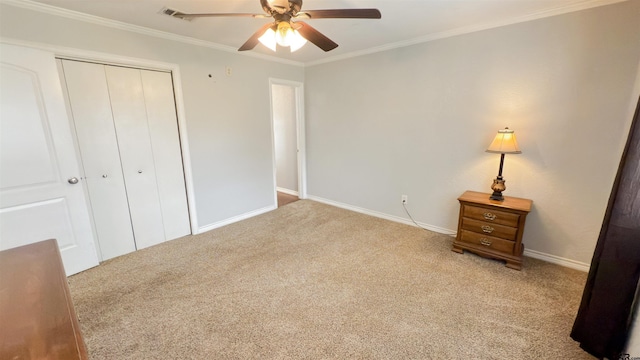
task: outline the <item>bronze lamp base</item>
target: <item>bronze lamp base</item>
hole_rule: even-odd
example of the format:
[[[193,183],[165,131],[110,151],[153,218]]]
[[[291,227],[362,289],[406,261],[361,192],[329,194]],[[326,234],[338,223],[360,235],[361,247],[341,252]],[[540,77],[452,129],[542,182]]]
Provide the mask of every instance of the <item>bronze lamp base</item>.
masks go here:
[[[503,201],[504,199],[502,192],[507,189],[506,188],[505,181],[501,176],[498,176],[495,180],[494,178],[491,188],[493,191],[492,195],[490,197],[491,200]]]

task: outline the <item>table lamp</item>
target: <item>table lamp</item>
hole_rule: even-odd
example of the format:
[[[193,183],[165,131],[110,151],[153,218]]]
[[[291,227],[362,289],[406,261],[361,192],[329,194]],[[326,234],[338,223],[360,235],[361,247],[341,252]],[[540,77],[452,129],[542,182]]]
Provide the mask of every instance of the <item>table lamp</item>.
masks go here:
[[[491,188],[493,192],[489,199],[493,200],[502,201],[505,200],[501,193],[506,189],[505,182],[502,176],[503,165],[505,154],[520,154],[521,152],[518,147],[514,132],[507,127],[503,130],[498,130],[498,133],[486,151],[492,153],[501,153],[499,171],[497,178],[493,180]]]

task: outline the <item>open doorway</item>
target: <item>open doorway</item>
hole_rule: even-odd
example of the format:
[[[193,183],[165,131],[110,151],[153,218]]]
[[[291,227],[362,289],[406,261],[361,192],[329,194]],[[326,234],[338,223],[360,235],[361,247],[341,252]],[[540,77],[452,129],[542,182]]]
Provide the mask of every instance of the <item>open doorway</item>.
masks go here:
[[[279,207],[306,197],[304,150],[303,90],[303,84],[296,82],[274,79],[270,79],[271,107],[272,116],[274,167],[274,190],[275,202]]]

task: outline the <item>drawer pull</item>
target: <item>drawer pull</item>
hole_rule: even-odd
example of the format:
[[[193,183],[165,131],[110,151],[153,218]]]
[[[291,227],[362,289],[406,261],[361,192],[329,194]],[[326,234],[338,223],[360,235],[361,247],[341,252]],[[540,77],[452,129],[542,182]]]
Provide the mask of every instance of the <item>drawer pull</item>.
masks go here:
[[[485,212],[483,215],[486,220],[490,220],[491,221],[495,220],[497,216],[496,215],[489,212]]]
[[[492,227],[487,225],[483,225],[481,228],[484,233],[492,233],[495,229]]]
[[[489,246],[493,243],[491,241],[486,238],[481,238],[480,241],[481,244],[485,246]]]

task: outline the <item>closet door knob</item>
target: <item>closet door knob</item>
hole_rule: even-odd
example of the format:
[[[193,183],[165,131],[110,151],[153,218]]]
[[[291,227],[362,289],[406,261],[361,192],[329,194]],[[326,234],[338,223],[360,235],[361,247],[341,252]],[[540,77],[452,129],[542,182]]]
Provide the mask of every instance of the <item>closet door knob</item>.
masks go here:
[[[109,176],[107,174],[103,174],[102,177],[102,178],[106,178]]]
[[[142,170],[138,170],[138,172],[140,175],[143,171]]]
[[[70,178],[68,180],[69,185],[70,184],[77,184],[79,182],[78,178],[74,177]]]

